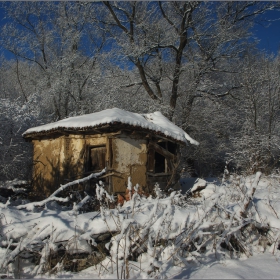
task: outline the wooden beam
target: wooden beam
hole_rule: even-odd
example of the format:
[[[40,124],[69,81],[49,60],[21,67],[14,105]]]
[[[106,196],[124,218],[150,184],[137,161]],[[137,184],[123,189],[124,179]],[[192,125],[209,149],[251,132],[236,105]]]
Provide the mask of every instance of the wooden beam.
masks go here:
[[[113,173],[109,173],[99,177],[97,178],[105,178],[109,176],[113,176],[121,178],[125,178],[124,177],[120,175],[115,173],[116,172],[111,172]]]
[[[148,148],[148,154],[147,167],[147,171],[150,172],[154,172],[155,166],[155,152],[152,146]]]
[[[147,172],[147,175],[153,177],[167,177],[172,175],[172,173],[155,173]]]
[[[171,153],[167,150],[155,143],[151,141],[150,140],[149,145],[151,145],[155,150],[155,151],[167,158],[169,158],[173,160],[173,162],[176,158],[176,156],[175,155]]]

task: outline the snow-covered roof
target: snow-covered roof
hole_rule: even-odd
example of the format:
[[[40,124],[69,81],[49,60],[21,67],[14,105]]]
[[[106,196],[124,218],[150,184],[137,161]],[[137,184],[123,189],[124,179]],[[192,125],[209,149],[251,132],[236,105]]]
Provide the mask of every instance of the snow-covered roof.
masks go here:
[[[119,124],[126,125],[126,127],[135,127],[144,129],[174,140],[176,141],[198,145],[198,142],[193,139],[183,130],[170,121],[158,111],[153,113],[145,114],[140,114],[127,111],[116,108],[108,109],[99,112],[68,118],[52,123],[47,124],[29,129],[23,133],[23,137],[29,137],[31,138],[37,135],[43,135],[55,132],[66,131],[64,130],[88,131],[95,128],[99,128],[105,125],[114,125]]]

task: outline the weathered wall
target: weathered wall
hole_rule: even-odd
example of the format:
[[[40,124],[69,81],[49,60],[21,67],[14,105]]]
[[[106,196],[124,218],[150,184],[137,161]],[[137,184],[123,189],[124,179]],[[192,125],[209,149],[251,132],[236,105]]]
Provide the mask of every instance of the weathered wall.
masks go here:
[[[39,192],[41,195],[48,194],[53,191],[58,187],[61,180],[61,175],[62,171],[61,162],[64,162],[64,137],[60,137],[55,139],[33,140],[34,149],[34,153],[33,157],[34,161],[33,171],[34,185],[35,191]]]
[[[131,180],[134,187],[137,183],[141,186],[146,186],[146,174],[147,152],[147,141],[142,139],[133,139],[123,134],[116,138],[112,139],[112,152],[113,156],[112,163],[112,170],[117,172],[121,176],[112,176],[113,192],[125,192],[127,186],[128,178],[131,175]]]
[[[75,179],[84,177],[85,169],[86,150],[88,146],[97,146],[106,144],[106,137],[99,137],[75,135],[70,135],[68,136],[62,136],[57,138],[51,139],[33,140],[34,150],[34,165],[33,169],[34,187],[37,192],[41,192],[46,195],[51,194],[54,190],[58,188],[60,184],[64,184]]]
[[[34,180],[35,190],[43,193],[49,195],[62,184],[84,177],[90,172],[87,168],[89,157],[89,148],[96,146],[106,146],[106,165],[108,169],[109,176],[105,179],[108,186],[108,191],[116,193],[124,193],[126,189],[129,175],[134,187],[137,183],[146,191],[151,191],[157,181],[163,189],[170,180],[172,174],[153,174],[150,171],[147,177],[148,144],[148,140],[139,138],[124,134],[104,134],[102,135],[71,135],[50,139],[33,140],[34,148]]]

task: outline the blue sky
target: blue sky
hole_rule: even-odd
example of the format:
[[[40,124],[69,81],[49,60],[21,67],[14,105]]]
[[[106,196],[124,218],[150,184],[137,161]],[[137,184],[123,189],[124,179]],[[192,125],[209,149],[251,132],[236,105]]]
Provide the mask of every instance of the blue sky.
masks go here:
[[[275,56],[280,48],[280,11],[273,10],[275,11],[269,11],[263,16],[267,21],[265,22],[261,22],[255,25],[256,26],[252,29],[253,37],[259,41],[258,45],[257,45],[259,49],[268,53],[273,53]],[[4,25],[8,20],[4,19],[5,15],[4,11],[0,6],[0,27]],[[9,52],[2,49],[0,44],[0,51],[4,53],[5,57],[9,60],[15,57]]]
[[[275,54],[277,53],[280,47],[280,11],[268,11],[265,16],[265,18],[270,21],[264,23],[265,26],[269,25],[268,27],[264,27],[263,24],[256,24],[256,25],[252,31],[257,39],[260,41],[258,45],[258,49],[265,50],[269,53],[273,52]]]

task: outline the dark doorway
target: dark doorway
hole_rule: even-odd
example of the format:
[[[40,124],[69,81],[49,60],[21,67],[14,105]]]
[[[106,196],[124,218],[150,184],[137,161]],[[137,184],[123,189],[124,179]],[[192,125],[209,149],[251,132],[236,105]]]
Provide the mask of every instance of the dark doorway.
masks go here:
[[[102,170],[106,167],[106,146],[100,146],[96,147],[90,147],[89,152],[89,170],[87,171],[94,171],[98,172]]]

